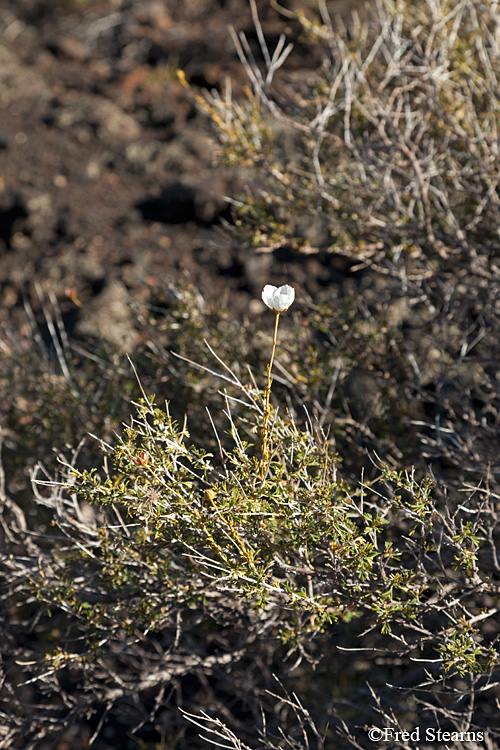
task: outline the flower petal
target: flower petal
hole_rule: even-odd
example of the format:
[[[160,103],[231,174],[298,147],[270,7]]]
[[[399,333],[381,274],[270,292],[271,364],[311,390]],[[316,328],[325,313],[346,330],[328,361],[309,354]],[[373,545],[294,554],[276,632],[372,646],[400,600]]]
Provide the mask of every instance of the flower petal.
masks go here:
[[[277,287],[270,285],[266,285],[262,292],[262,299],[267,306],[273,309],[273,301],[275,292],[277,292]]]
[[[277,293],[279,308],[280,311],[284,311],[288,309],[294,301],[295,297],[295,290],[289,285],[284,285],[277,290]]]

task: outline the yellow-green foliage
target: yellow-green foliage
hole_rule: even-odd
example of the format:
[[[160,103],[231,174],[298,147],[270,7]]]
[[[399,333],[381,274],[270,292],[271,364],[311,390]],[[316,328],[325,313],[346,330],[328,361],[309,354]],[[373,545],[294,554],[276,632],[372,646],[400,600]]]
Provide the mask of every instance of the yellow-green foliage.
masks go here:
[[[104,471],[81,471],[68,466],[68,488],[89,504],[109,510],[86,529],[91,544],[72,548],[70,556],[57,554],[52,563],[53,576],[44,569],[33,583],[37,596],[86,620],[89,628],[107,629],[108,633],[158,627],[171,607],[203,600],[212,590],[235,604],[242,598],[250,609],[278,610],[281,636],[297,645],[334,621],[373,616],[386,634],[396,622],[403,629],[415,621],[424,630],[425,601],[440,592],[449,613],[462,618],[472,563],[470,553],[484,542],[478,520],[473,526],[457,512],[450,519],[432,498],[432,483],[427,477],[418,483],[412,474],[384,468],[376,479],[353,486],[342,478],[341,463],[320,430],[298,430],[292,419],[271,414],[270,459],[262,475],[258,445],[254,441],[262,415],[258,395],[249,390],[244,412],[227,423],[234,447],[221,450],[220,456],[190,442],[187,428],[180,429],[166,410],[155,406],[153,398],[146,397],[137,406],[137,413],[114,446],[103,444],[106,455]],[[439,648],[449,650],[448,619],[431,634]],[[465,592],[460,604],[454,599],[457,586]],[[94,580],[92,597],[88,600],[89,575]],[[481,576],[478,567],[474,564],[474,576]],[[70,578],[63,572],[69,567],[73,572]],[[76,572],[79,584],[70,584]]]

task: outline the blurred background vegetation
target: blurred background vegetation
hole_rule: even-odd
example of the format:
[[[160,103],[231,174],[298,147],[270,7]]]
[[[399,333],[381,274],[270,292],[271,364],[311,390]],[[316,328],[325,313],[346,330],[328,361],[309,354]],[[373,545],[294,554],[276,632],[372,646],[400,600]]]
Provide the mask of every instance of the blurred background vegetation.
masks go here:
[[[209,3],[188,3],[182,12],[163,3],[89,3],[63,4],[26,3],[18,17],[2,15],[4,38],[12,44],[15,20],[30,31],[38,17],[43,33],[77,19],[76,33],[51,36],[54,60],[69,58],[66,75],[116,52],[98,95],[120,103],[132,141],[111,142],[109,118],[91,125],[105,147],[104,186],[135,206],[129,215],[99,225],[104,241],[83,243],[86,184],[73,196],[75,211],[45,236],[39,206],[25,183],[3,208],[4,292],[16,300],[2,319],[0,382],[2,442],[2,748],[202,748],[207,736],[231,747],[370,748],[369,726],[489,733],[489,746],[498,747],[499,501],[499,216],[498,165],[500,17],[494,0],[389,0],[348,9],[337,3],[216,3],[221,27],[245,12],[248,24],[225,30],[239,73],[217,72],[172,46],[166,71],[159,33],[174,40],[215,8]],[[174,182],[175,158],[156,135],[172,114],[152,107],[164,86],[216,143],[204,187],[189,174]],[[261,412],[274,318],[259,302],[263,283],[293,283],[297,301],[281,321],[272,395],[275,411],[271,465],[263,482],[256,481]],[[79,288],[70,262],[123,240],[133,248],[114,262],[121,274],[103,282],[89,272]],[[51,275],[40,260],[31,278],[15,282],[14,269],[37,242],[58,248]],[[42,110],[61,113],[46,128],[63,129],[64,95]],[[31,65],[51,80],[51,58],[40,55]],[[166,168],[171,181],[154,195],[150,186]],[[84,145],[88,112],[72,120]],[[481,747],[471,736],[454,739],[453,747]],[[142,161],[130,151],[135,140],[150,154]],[[88,201],[101,200],[93,182]],[[169,264],[154,265],[162,251]]]

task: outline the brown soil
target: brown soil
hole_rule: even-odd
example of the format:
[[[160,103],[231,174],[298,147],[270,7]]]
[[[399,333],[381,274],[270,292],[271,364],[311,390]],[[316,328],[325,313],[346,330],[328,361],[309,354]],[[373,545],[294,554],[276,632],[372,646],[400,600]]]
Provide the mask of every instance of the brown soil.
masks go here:
[[[247,248],[237,247],[220,223],[231,216],[229,208],[221,196],[235,194],[238,177],[214,166],[216,143],[210,124],[195,108],[191,95],[178,82],[175,71],[180,66],[194,85],[220,88],[229,75],[236,96],[247,80],[230,38],[230,24],[256,39],[248,0],[189,0],[183,2],[124,0],[3,0],[0,19],[0,321],[16,329],[24,321],[23,297],[38,311],[42,295],[55,294],[70,334],[98,334],[128,349],[135,344],[129,302],[145,300],[154,284],[195,285],[208,303],[229,298],[239,314],[260,313],[259,303],[250,305],[266,281],[292,280],[312,291],[329,280],[318,260],[257,256]],[[257,3],[265,34],[272,40],[284,31],[292,40],[298,34],[292,19],[265,1]],[[290,69],[315,67],[317,62],[299,42],[288,63]],[[329,7],[347,14],[346,4],[335,0]],[[305,0],[288,6],[310,11]]]

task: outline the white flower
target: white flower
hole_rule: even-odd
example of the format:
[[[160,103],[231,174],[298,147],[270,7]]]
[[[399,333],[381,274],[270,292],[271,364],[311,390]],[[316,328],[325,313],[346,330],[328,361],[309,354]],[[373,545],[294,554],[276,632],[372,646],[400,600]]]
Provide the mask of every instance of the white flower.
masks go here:
[[[295,298],[295,290],[289,285],[285,285],[278,288],[272,285],[266,285],[262,292],[262,299],[267,306],[276,312],[283,312],[287,310],[293,302]]]

